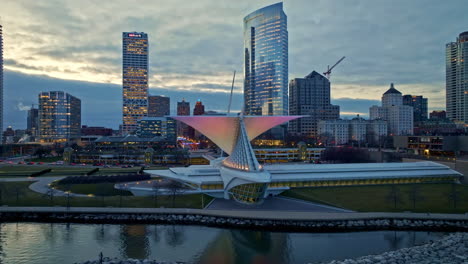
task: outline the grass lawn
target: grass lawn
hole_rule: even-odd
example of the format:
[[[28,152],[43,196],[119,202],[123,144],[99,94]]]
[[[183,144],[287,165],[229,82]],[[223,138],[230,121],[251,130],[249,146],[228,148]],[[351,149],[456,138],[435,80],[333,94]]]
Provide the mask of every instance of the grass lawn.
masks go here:
[[[0,167],[0,177],[27,177],[34,173],[42,171],[50,168],[52,171],[41,176],[76,176],[83,175],[88,172],[89,172],[98,167],[92,167],[70,166],[59,166],[55,165],[49,166],[21,165],[23,166],[13,165],[5,165]],[[124,168],[114,167],[116,168],[99,168],[99,171],[92,175],[101,175],[124,174],[130,174],[138,172],[142,167]],[[151,170],[167,169],[167,167],[150,167]]]
[[[67,184],[53,183],[52,186],[57,189],[64,191],[71,191],[72,193],[83,194],[91,194],[101,196],[113,196],[118,195],[129,196],[133,195],[127,191],[118,190],[114,188],[115,183],[110,183],[88,184]]]
[[[186,195],[176,196],[173,204],[172,196],[158,196],[156,200],[152,197],[120,196],[119,195],[96,197],[71,197],[69,201],[70,206],[79,207],[128,207],[141,208],[164,207],[168,208],[172,207],[177,208],[202,208],[202,201],[205,206],[212,200],[209,196],[198,194],[196,195]],[[17,206],[67,206],[67,197],[52,197],[31,191],[28,187],[32,182],[0,182],[0,205]]]
[[[404,211],[421,212],[444,213],[463,213],[468,212],[468,185],[450,184],[410,184],[408,185],[391,185],[369,186],[329,187],[305,188],[298,188],[286,191],[282,195],[284,196],[323,203],[362,212],[399,212]]]

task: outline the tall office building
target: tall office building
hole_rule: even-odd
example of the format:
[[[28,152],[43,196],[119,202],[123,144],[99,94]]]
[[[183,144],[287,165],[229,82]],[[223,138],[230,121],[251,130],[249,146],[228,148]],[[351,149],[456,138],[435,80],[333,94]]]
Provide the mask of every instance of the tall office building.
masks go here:
[[[467,31],[460,34],[456,42],[453,42],[446,44],[446,105],[447,117],[452,120],[468,123],[468,31]]]
[[[170,99],[169,97],[159,96],[149,96],[148,99],[148,117],[161,117],[165,116],[170,115]]]
[[[428,119],[428,99],[422,96],[408,95],[404,95],[403,98],[403,105],[407,105],[413,107],[413,121],[418,123],[424,121]]]
[[[192,138],[194,137],[194,129],[193,129],[187,125],[179,121],[176,122],[177,130],[177,136]],[[180,116],[189,116],[190,114],[190,103],[185,101],[183,98],[181,102],[177,102],[177,115]]]
[[[278,3],[260,9],[248,15],[244,19],[244,95],[245,113],[248,115],[288,115],[288,42],[287,17],[283,10],[283,3]]]
[[[205,108],[201,101],[202,100],[198,100],[195,105],[193,112],[193,115],[204,115],[205,113]]]
[[[177,115],[186,116],[186,115],[190,115],[190,103],[185,101],[183,98],[181,102],[177,102]]]
[[[3,36],[2,25],[0,25],[0,131],[3,131],[3,93],[4,95],[3,88]],[[2,133],[0,133],[0,142],[3,142],[2,137]]]
[[[39,136],[41,142],[57,142],[55,143],[66,142],[80,138],[81,120],[81,100],[63,91],[52,91],[50,92],[43,92],[39,94]]]
[[[153,138],[157,137],[160,140],[165,141],[176,142],[176,121],[169,117],[145,117],[138,121],[138,126],[137,135],[144,138]]]
[[[330,104],[330,82],[326,77],[314,71],[304,78],[296,78],[290,81],[289,88],[289,115],[303,115],[304,117],[299,119],[293,120],[289,122],[288,131],[291,135],[305,136],[314,137],[318,136],[318,122],[321,120],[331,120],[339,118],[339,106]]]
[[[123,96],[123,118],[122,133],[127,134],[136,131],[137,127],[137,121],[142,118],[147,116],[148,112],[148,37],[146,33],[140,32],[123,32],[123,63],[122,72]]]
[[[393,82],[390,88],[383,94],[382,99],[382,106],[374,106],[370,107],[370,119],[373,120],[379,119],[382,120],[387,121],[388,127],[388,133],[391,135],[413,135],[413,107],[407,105],[403,105],[403,98],[401,92],[394,88]]]
[[[39,123],[39,109],[35,108],[32,107],[32,108],[28,110],[27,115],[27,133],[32,136],[37,136]]]

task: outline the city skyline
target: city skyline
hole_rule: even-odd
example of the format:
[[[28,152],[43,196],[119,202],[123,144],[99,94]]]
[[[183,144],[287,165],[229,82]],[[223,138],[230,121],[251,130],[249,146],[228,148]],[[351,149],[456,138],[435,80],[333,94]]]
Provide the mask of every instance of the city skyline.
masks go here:
[[[29,3],[18,1],[5,3],[6,12],[1,14],[5,43],[5,95],[13,100],[5,100],[5,126],[25,127],[25,111],[31,103],[36,103],[28,94],[51,90],[63,90],[77,95],[83,102],[83,124],[117,127],[120,102],[113,94],[119,94],[120,70],[119,65],[121,50],[119,38],[122,31],[143,31],[148,33],[156,44],[150,47],[150,93],[170,96],[174,103],[183,97],[193,102],[198,98],[203,99],[209,110],[222,110],[227,100],[233,69],[242,69],[242,20],[245,15],[277,1],[242,2],[234,4],[227,2],[200,2],[188,9],[168,7],[156,11],[154,3],[126,9],[123,3],[110,6],[80,9],[71,2],[64,2],[66,12],[62,15],[54,14],[53,4],[43,2]],[[460,33],[466,31],[463,13],[455,2],[445,3],[416,1],[402,5],[382,2],[374,3],[354,2],[337,5],[321,2],[315,3],[312,10],[309,2],[284,2],[289,24],[289,80],[311,70],[324,71],[327,64],[332,64],[342,55],[349,57],[332,75],[332,103],[340,105],[345,116],[359,113],[365,117],[368,107],[378,101],[381,93],[391,81],[410,94],[422,94],[429,98],[429,109],[443,109],[445,105],[445,80],[444,47]],[[240,111],[243,75],[236,80],[234,109]],[[8,14],[22,11],[30,15],[23,22]],[[83,96],[84,91],[94,90],[88,87],[100,87],[94,98]],[[205,10],[206,16],[194,19],[197,11]],[[105,106],[102,116],[91,115]],[[11,96],[11,90],[24,91],[17,96]],[[71,89],[75,86],[80,86],[81,95]],[[432,21],[434,17],[445,17],[445,20]],[[164,15],[172,8],[174,16]],[[88,82],[79,84],[68,79]],[[111,13],[120,15],[115,17],[109,17]],[[61,22],[69,17],[66,24]],[[348,99],[360,99],[355,102]],[[373,32],[370,37],[366,32]]]

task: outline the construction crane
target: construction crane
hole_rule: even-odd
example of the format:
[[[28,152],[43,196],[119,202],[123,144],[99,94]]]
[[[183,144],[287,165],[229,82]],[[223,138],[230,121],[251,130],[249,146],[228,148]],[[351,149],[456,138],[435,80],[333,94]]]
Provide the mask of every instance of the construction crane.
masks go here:
[[[330,78],[331,72],[333,68],[337,66],[339,63],[345,59],[345,56],[344,56],[339,60],[338,60],[331,68],[328,64],[327,71],[323,73],[329,80]]]

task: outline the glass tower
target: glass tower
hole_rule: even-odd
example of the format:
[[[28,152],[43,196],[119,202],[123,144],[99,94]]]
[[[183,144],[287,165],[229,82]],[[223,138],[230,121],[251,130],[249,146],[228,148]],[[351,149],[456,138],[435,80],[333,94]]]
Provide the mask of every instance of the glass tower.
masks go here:
[[[123,81],[123,120],[122,133],[127,134],[136,131],[137,127],[137,122],[143,117],[147,116],[148,110],[148,37],[146,33],[140,32],[123,32]]]
[[[245,54],[244,67],[244,95],[245,113],[248,115],[288,115],[288,42],[287,17],[283,10],[283,3],[277,3],[272,5],[262,8],[248,15],[244,19],[244,50]]]
[[[81,126],[81,100],[67,93],[60,91],[52,91],[50,92],[43,92],[39,94],[39,134],[41,142],[65,142],[79,138]]]
[[[446,44],[446,103],[447,117],[452,120],[468,123],[468,47],[468,31],[467,31],[460,34],[456,42],[453,42]]]

